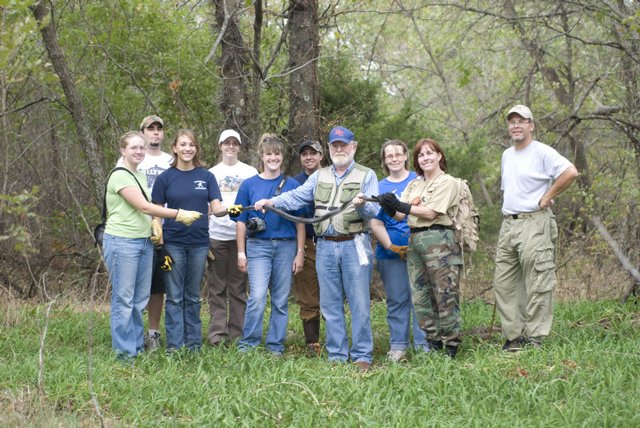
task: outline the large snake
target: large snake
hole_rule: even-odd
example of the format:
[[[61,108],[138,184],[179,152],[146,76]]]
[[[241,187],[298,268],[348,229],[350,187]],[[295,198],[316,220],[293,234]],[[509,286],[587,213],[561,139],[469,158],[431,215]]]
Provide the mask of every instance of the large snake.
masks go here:
[[[269,205],[264,205],[264,210],[273,212],[288,220],[298,223],[310,224],[320,222],[330,218],[344,211],[353,201],[347,201],[340,206],[323,215],[318,217],[306,218],[295,216],[287,212]],[[254,206],[243,206],[238,208],[241,212],[254,210]],[[223,217],[229,214],[226,210],[224,211],[216,212],[212,213],[217,217]],[[379,202],[376,196],[372,197],[368,197],[362,198],[367,202]]]

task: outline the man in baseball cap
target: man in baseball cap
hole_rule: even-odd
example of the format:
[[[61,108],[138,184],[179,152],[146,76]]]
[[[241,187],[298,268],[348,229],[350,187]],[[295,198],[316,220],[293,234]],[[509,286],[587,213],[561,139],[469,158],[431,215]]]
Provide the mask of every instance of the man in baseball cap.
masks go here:
[[[312,225],[306,224],[306,239],[304,249],[304,263],[302,271],[294,276],[293,293],[300,308],[300,315],[307,348],[308,356],[320,356],[322,348],[319,342],[321,317],[319,301],[319,289],[316,268],[316,236]],[[323,148],[320,142],[312,139],[304,139],[299,146],[299,158],[303,168],[302,172],[293,178],[303,185],[312,174],[321,168],[321,164],[323,157]],[[302,209],[302,216],[308,218],[314,217],[315,205],[311,203]]]
[[[502,331],[505,341],[502,350],[509,352],[517,352],[526,346],[538,349],[550,332],[553,319],[553,293],[556,283],[554,256],[557,227],[555,217],[551,211],[554,201],[578,176],[578,171],[572,163],[553,148],[533,138],[534,125],[532,111],[525,105],[516,105],[507,112],[507,126],[513,145],[503,152],[501,163],[501,188],[503,192],[502,219],[495,260],[496,265],[494,283],[497,307],[502,321]]]
[[[316,266],[321,296],[320,303],[321,311],[326,323],[326,346],[329,360],[341,362],[353,361],[360,371],[369,371],[373,355],[373,343],[370,319],[370,298],[369,289],[373,263],[369,228],[370,220],[378,214],[379,204],[365,201],[364,197],[378,195],[378,181],[374,171],[353,161],[358,146],[352,131],[342,126],[336,126],[329,132],[329,154],[333,165],[319,169],[301,186],[275,197],[258,201],[254,207],[259,210],[268,205],[287,210],[300,209],[313,202],[315,206],[315,218],[337,210],[345,203],[352,202],[344,210],[321,222],[314,224],[317,241],[317,257]],[[351,348],[349,345],[344,305],[345,296],[351,313]]]

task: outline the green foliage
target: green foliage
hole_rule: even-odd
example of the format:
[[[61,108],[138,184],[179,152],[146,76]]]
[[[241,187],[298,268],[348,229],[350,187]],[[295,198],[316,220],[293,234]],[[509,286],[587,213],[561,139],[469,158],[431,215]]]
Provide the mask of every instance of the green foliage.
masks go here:
[[[29,191],[25,190],[14,194],[0,194],[0,207],[2,210],[2,219],[4,224],[8,224],[6,230],[2,231],[0,235],[0,241],[9,240],[13,243],[13,249],[23,253],[32,253],[37,251],[33,244],[30,230],[30,221],[37,218],[36,207],[39,200],[39,187],[33,186]]]
[[[490,324],[492,307],[481,302],[462,305],[465,337],[458,360],[450,360],[442,354],[412,354],[408,364],[389,364],[384,358],[389,346],[384,302],[372,304],[372,319],[376,345],[372,372],[361,374],[350,364],[334,364],[323,358],[306,358],[300,322],[290,321],[286,356],[277,360],[261,350],[243,354],[234,349],[205,347],[200,353],[181,352],[168,357],[161,352],[142,356],[129,364],[116,361],[110,350],[109,315],[105,307],[95,312],[88,303],[55,303],[51,312],[44,351],[42,392],[35,388],[40,367],[38,355],[46,311],[44,306],[0,307],[0,400],[4,405],[0,425],[42,426],[94,426],[100,423],[92,404],[87,377],[90,373],[96,400],[103,414],[105,425],[174,426],[485,426],[498,427],[529,426],[639,426],[640,420],[637,344],[640,339],[640,313],[632,303],[625,306],[611,301],[557,305],[553,332],[542,348],[509,355],[501,351],[502,340],[497,333],[486,339],[480,332]],[[291,313],[297,313],[297,306],[290,307]]]

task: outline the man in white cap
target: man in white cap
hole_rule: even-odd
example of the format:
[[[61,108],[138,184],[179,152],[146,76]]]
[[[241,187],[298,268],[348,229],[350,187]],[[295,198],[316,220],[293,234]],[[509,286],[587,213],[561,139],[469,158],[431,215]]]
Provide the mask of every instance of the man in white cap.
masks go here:
[[[150,115],[143,119],[139,128],[147,140],[147,148],[144,159],[138,166],[138,170],[146,175],[148,187],[151,192],[156,179],[161,173],[170,168],[170,164],[174,157],[163,151],[161,146],[165,136],[163,119],[156,115]],[[144,338],[144,346],[147,351],[152,351],[160,347],[160,322],[163,309],[165,292],[164,273],[157,264],[156,254],[154,253],[152,280],[149,302],[147,306],[148,318],[148,331]],[[121,166],[122,159],[120,159],[117,166]]]
[[[212,255],[208,269],[208,298],[210,317],[207,336],[209,343],[214,346],[218,346],[230,340],[236,340],[242,337],[247,298],[247,274],[240,271],[237,267],[236,223],[227,216],[217,217],[211,215],[209,222],[210,254]],[[240,135],[235,130],[227,129],[222,132],[219,138],[218,147],[222,155],[222,161],[210,169],[216,178],[222,195],[222,204],[226,208],[234,204],[239,187],[244,180],[258,174],[255,168],[238,160],[238,155],[242,142]]]
[[[508,131],[514,145],[503,152],[501,166],[501,187],[503,191],[502,222],[497,246],[494,285],[498,309],[501,317],[503,334],[506,340],[502,350],[516,353],[525,346],[540,347],[544,338],[549,334],[553,319],[553,291],[556,283],[554,258],[557,227],[554,215],[551,210],[555,197],[565,190],[579,174],[574,165],[554,149],[533,139],[534,123],[533,116],[529,108],[523,105],[516,105],[507,112]]]
[[[372,360],[373,343],[370,319],[370,294],[369,289],[372,271],[373,255],[369,232],[370,219],[376,216],[380,208],[377,203],[365,202],[364,197],[378,195],[378,181],[374,171],[353,161],[358,145],[351,130],[341,126],[335,126],[329,134],[329,155],[333,164],[314,172],[303,185],[273,198],[260,200],[254,205],[257,211],[267,205],[286,210],[299,209],[313,202],[316,217],[335,211],[347,202],[352,202],[342,211],[330,218],[313,224],[318,239],[316,267],[320,291],[320,308],[326,324],[326,347],[330,361],[345,362],[350,360],[362,371],[369,371]],[[351,313],[351,344],[350,348],[344,306],[345,296]]]

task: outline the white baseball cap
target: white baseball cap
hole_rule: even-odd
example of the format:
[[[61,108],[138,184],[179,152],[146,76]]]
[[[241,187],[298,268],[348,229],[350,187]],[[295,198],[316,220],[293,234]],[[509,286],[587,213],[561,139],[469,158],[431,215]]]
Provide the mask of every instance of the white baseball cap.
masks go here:
[[[231,137],[235,138],[238,142],[238,143],[242,144],[241,138],[239,133],[234,130],[230,129],[228,129],[223,131],[220,135],[219,140],[219,144],[221,144],[226,140]]]
[[[515,106],[511,108],[507,114],[507,120],[510,120],[509,119],[512,114],[517,114],[523,118],[526,119],[533,121],[533,116],[531,111],[527,106],[523,105],[515,105]]]

